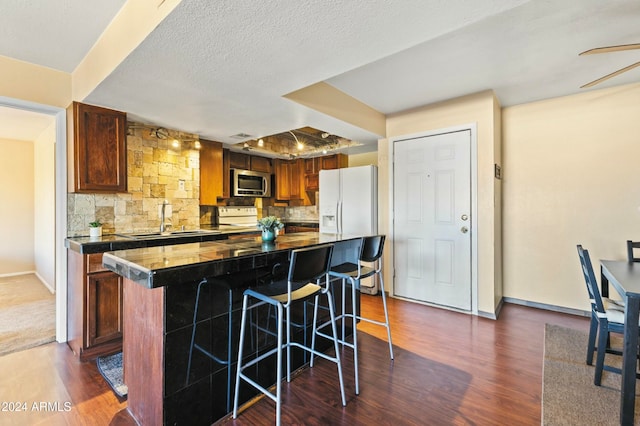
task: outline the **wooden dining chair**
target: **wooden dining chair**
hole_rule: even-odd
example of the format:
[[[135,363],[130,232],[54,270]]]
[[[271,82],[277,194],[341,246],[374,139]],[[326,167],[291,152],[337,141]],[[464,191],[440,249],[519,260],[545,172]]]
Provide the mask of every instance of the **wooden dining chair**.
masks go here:
[[[588,250],[584,249],[580,244],[577,248],[580,260],[582,270],[585,280],[591,306],[591,320],[588,340],[587,357],[587,364],[592,365],[594,352],[596,352],[596,361],[594,381],[595,385],[600,386],[603,370],[614,372],[620,374],[621,372],[620,368],[604,364],[605,356],[606,353],[612,353],[618,355],[623,355],[621,350],[611,348],[608,343],[611,332],[619,334],[623,336],[624,328],[624,306],[622,302],[602,297],[594,273]],[[596,335],[599,339],[596,348]]]
[[[627,240],[627,253],[628,261],[631,262],[640,262],[640,257],[636,257],[634,254],[634,249],[640,249],[640,241],[635,241]]]

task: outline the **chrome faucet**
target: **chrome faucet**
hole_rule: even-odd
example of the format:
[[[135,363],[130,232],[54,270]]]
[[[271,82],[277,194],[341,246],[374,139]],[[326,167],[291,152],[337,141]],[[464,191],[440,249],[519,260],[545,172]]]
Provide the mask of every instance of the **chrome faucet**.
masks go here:
[[[161,213],[160,234],[165,233],[166,229],[165,218],[165,209],[168,204],[168,200],[165,199],[162,204]]]

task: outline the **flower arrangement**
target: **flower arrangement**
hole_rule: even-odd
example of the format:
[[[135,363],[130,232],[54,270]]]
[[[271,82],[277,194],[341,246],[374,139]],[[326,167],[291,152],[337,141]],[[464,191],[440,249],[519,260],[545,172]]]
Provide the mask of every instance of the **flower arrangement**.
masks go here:
[[[273,216],[269,216],[258,219],[257,228],[263,231],[268,231],[275,232],[275,230],[283,229],[284,225],[277,217]]]

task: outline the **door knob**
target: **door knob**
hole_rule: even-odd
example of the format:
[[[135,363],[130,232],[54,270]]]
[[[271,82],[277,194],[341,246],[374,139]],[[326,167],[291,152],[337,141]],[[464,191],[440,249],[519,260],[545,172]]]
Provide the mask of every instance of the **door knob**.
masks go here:
[[[466,234],[469,231],[468,228],[463,226],[461,229],[461,232]]]

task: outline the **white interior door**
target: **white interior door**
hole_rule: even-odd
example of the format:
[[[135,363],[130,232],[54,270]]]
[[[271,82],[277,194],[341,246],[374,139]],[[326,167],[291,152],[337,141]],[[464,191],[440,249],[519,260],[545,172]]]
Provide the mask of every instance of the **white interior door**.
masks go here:
[[[402,297],[471,311],[471,236],[474,232],[471,228],[471,130],[463,130],[448,133],[396,141],[393,146],[394,170],[394,261],[395,270],[394,295]]]

